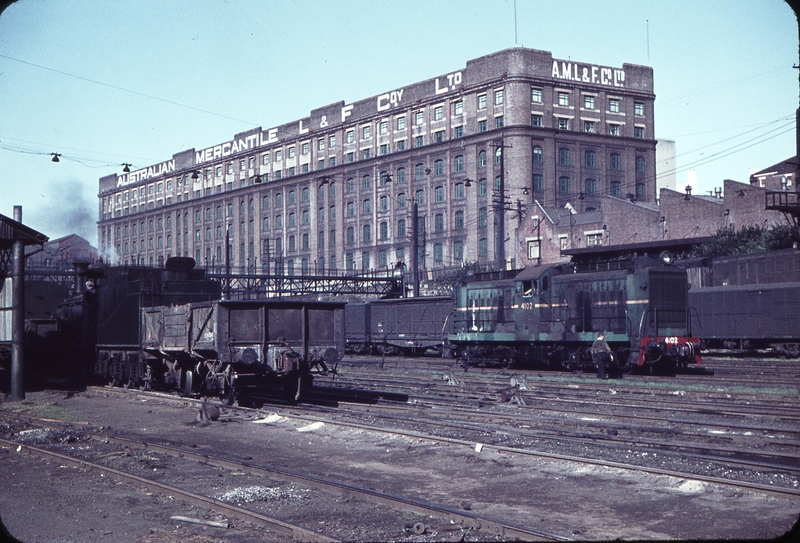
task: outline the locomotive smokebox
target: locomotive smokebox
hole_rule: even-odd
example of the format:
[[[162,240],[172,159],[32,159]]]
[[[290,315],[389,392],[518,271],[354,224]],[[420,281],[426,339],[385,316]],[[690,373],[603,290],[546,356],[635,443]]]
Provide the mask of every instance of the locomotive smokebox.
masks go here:
[[[189,280],[191,271],[195,268],[196,264],[195,260],[190,257],[176,257],[178,256],[167,259],[165,266],[166,270],[166,280]]]

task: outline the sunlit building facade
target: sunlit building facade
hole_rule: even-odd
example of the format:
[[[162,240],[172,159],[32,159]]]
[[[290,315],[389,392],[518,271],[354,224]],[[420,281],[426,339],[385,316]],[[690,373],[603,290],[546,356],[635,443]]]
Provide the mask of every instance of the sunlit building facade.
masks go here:
[[[653,75],[650,67],[626,64],[617,68],[553,59],[549,52],[514,48],[469,61],[465,68],[351,103],[339,102],[312,110],[308,117],[275,127],[251,129],[213,147],[181,151],[161,163],[103,177],[99,183],[99,245],[107,260],[128,264],[159,265],[171,256],[192,256],[203,266],[261,273],[308,274],[385,269],[411,260],[412,207],[416,202],[419,267],[432,270],[474,262],[492,263],[498,255],[514,255],[523,215],[537,203],[546,208],[570,206],[587,211],[602,194],[648,202],[656,200]],[[503,256],[505,266],[520,265]]]

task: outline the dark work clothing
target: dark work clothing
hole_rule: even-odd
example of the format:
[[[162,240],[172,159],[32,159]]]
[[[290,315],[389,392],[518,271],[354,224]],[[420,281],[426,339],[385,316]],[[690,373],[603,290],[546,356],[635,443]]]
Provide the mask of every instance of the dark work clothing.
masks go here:
[[[612,357],[612,350],[604,339],[597,338],[593,343],[591,347],[592,358],[597,365],[598,374],[597,375],[599,379],[606,379],[606,374],[605,367]]]

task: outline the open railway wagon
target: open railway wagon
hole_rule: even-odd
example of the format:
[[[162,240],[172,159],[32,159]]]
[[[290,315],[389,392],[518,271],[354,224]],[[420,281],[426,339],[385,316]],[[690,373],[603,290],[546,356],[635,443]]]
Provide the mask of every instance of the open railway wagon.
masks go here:
[[[693,286],[689,294],[693,331],[702,339],[703,348],[734,350],[770,350],[782,356],[795,357],[800,356],[800,251],[793,249],[704,259],[695,268],[703,271],[702,277],[707,278],[703,284]]]
[[[575,370],[595,368],[589,348],[599,332],[605,332],[607,341],[615,353],[615,365],[641,368],[651,372],[673,373],[676,368],[700,362],[699,339],[691,336],[687,308],[688,281],[686,271],[666,264],[672,259],[665,255],[664,261],[642,257],[577,265],[570,263],[531,267],[507,278],[493,278],[481,273],[458,287],[456,297],[455,333],[449,338],[459,359],[466,365],[534,366],[555,368],[562,367]]]
[[[358,354],[371,353],[378,353],[390,355],[421,355],[429,351],[449,353],[448,335],[453,332],[453,297],[430,297],[376,300],[362,303],[348,303],[345,310],[347,349]]]
[[[140,308],[216,300],[220,298],[220,284],[217,280],[206,279],[204,269],[195,269],[195,260],[187,257],[173,257],[167,260],[166,268],[155,268],[131,266],[90,269],[85,274],[96,282],[94,291],[77,297],[73,304],[65,304],[60,310],[64,313],[73,313],[64,319],[77,323],[85,331],[86,341],[95,355],[94,370],[95,377],[110,383],[131,386],[144,381],[146,370],[140,359],[140,340],[143,335],[140,316]]]
[[[262,399],[298,400],[312,383],[313,374],[331,371],[344,351],[344,303],[275,299],[255,301],[221,301],[146,308],[141,310],[142,346],[142,360],[146,368],[145,387],[175,389],[187,395],[193,392],[217,396],[230,405],[237,400],[241,403]]]

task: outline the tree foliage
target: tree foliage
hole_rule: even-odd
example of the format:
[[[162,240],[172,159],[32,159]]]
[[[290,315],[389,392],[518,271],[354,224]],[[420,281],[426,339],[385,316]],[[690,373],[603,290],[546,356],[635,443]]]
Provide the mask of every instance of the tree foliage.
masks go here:
[[[712,237],[710,242],[695,247],[688,257],[712,257],[754,253],[793,247],[792,228],[788,225],[775,225],[768,228],[760,225],[746,225],[737,231],[730,228],[720,228]]]

